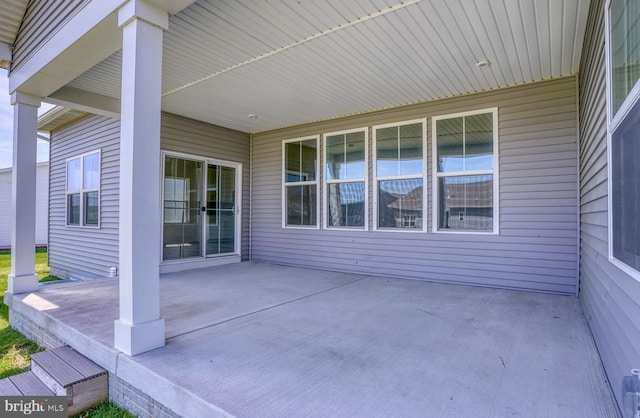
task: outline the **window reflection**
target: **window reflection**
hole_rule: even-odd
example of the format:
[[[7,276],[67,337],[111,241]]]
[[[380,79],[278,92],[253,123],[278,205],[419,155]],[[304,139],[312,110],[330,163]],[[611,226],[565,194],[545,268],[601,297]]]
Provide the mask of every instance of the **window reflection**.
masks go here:
[[[422,179],[407,179],[405,180],[398,180],[380,181],[378,184],[378,226],[381,228],[407,228],[422,229],[423,225],[423,188]]]

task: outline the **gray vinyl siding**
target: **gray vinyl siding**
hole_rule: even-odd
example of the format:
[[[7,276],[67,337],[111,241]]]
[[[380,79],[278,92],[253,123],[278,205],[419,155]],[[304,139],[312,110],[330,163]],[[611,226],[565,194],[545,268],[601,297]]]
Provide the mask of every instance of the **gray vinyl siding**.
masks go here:
[[[106,276],[108,267],[118,265],[119,159],[119,143],[120,121],[100,116],[91,116],[53,133],[50,150],[51,166],[50,235],[49,261],[53,273],[62,277],[93,278]],[[192,154],[196,156],[226,160],[243,163],[243,202],[242,259],[248,259],[249,247],[249,135],[172,115],[163,113],[161,123],[161,146],[163,150]],[[65,191],[66,159],[97,149],[101,150],[100,228],[65,226]]]
[[[343,271],[509,288],[576,294],[578,208],[577,199],[577,115],[576,78],[565,78],[409,106],[253,135],[252,256],[254,260]],[[372,216],[368,231],[351,231],[295,229],[281,227],[282,205],[281,140],[368,126],[375,125],[427,117],[428,175],[425,189],[428,194],[427,233],[372,231]],[[499,235],[485,235],[432,233],[431,229],[434,204],[432,200],[431,117],[498,106],[499,154]],[[372,215],[372,199],[375,182],[369,181],[369,214]],[[369,176],[371,180],[372,150],[369,146]],[[323,208],[326,202],[321,201],[321,217],[325,215]]]
[[[580,106],[580,211],[581,215],[580,232],[580,297],[585,314],[588,320],[614,393],[621,406],[620,388],[623,375],[629,375],[631,368],[640,368],[640,345],[637,340],[640,333],[640,283],[619,269],[608,260],[608,184],[605,51],[604,44],[604,0],[592,1],[583,51],[579,82]]]
[[[119,190],[119,121],[101,116],[91,116],[51,134],[50,151],[50,219],[49,262],[53,275],[65,278],[72,277],[83,278],[106,277],[109,266],[118,266]],[[97,150],[101,150],[100,187],[100,228],[71,226],[66,226],[66,159]]]
[[[75,15],[89,0],[31,0],[27,9],[16,39],[12,66],[12,70],[18,68],[27,60],[30,55],[34,53],[52,37],[59,29],[63,25]]]

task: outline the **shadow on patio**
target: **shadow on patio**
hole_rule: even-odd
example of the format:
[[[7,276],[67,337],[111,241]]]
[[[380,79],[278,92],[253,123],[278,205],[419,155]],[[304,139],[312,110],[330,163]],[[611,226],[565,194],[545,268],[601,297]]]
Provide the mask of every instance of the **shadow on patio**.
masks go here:
[[[118,314],[117,280],[108,279],[48,286],[33,294],[15,296],[9,302],[14,312],[27,318],[180,415],[191,417],[223,415],[250,416],[368,416],[499,417],[507,416],[618,417],[618,412],[587,324],[576,297],[443,284],[313,270],[256,263],[245,263],[161,276],[162,315],[166,321],[167,346],[132,358],[113,350],[113,323]]]

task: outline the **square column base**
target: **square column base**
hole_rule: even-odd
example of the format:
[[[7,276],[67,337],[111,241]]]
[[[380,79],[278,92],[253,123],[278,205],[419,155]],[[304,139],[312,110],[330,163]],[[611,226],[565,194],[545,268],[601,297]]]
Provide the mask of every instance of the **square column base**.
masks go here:
[[[163,318],[152,321],[135,325],[118,320],[114,321],[114,344],[115,348],[131,356],[143,353],[161,347],[165,346],[165,322]]]
[[[8,292],[15,294],[31,292],[38,290],[39,277],[34,274],[29,275],[24,275],[20,276],[10,275],[8,277]]]

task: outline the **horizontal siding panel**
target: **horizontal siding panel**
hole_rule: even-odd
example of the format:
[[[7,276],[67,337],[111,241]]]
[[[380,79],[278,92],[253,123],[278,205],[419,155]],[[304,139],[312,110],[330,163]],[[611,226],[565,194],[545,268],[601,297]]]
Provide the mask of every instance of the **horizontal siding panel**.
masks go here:
[[[556,191],[575,191],[575,182],[567,182],[549,183],[541,184],[537,183],[531,184],[505,184],[504,185],[505,181],[501,181],[500,187],[500,191],[504,193],[523,192],[533,192]]]
[[[631,368],[639,368],[640,346],[637,339],[640,334],[640,282],[629,276],[608,260],[608,199],[606,87],[604,28],[604,0],[594,0],[591,4],[582,58],[579,83],[580,104],[579,108],[580,158],[580,299],[617,401],[622,408],[620,387],[623,376],[629,375]]]
[[[507,144],[502,141],[500,148],[500,155],[501,161],[509,162],[508,158],[530,158],[532,159],[552,155],[556,153],[561,153],[570,152],[575,154],[575,150],[576,146],[574,142],[567,141],[567,137],[563,137],[558,140],[558,144],[549,144],[549,138],[545,139],[545,143],[541,145],[527,147],[523,147],[521,143],[515,143],[515,146],[507,146]]]
[[[509,207],[548,207],[549,203],[539,199],[535,199],[527,198],[529,199],[510,200],[505,198],[500,202],[509,201]],[[569,198],[565,198],[559,199],[554,199],[555,205],[554,207],[575,207],[576,205],[575,199]]]
[[[501,149],[520,148],[526,149],[526,147],[531,145],[525,143],[528,141],[538,139],[542,136],[536,131],[531,132],[526,132],[511,134],[508,135],[501,133]],[[571,143],[568,139],[572,139],[575,143],[575,127],[569,128],[558,129],[552,132],[546,132],[545,138],[543,143],[539,143],[538,146],[547,146]]]
[[[539,179],[546,177],[551,177],[556,179],[560,176],[565,176],[569,177],[573,175],[575,179],[576,173],[576,167],[558,167],[553,169],[537,170],[515,169],[509,170],[509,176],[514,177],[520,177],[530,179],[536,177]]]

